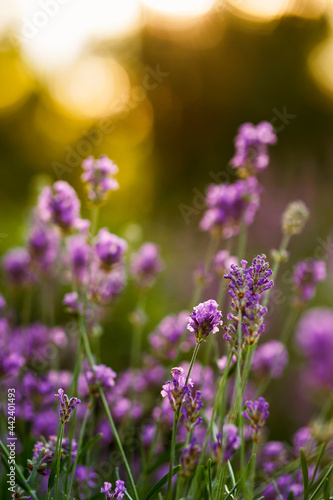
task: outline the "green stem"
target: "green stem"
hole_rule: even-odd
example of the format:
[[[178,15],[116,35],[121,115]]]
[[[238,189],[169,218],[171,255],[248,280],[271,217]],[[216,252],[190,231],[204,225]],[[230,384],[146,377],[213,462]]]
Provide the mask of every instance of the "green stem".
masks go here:
[[[97,228],[99,216],[99,210],[100,212],[99,206],[94,205],[92,209],[91,216],[91,225],[90,230],[91,238],[93,238],[95,236]]]
[[[206,273],[209,269],[211,261],[217,249],[219,241],[219,238],[215,236],[211,235],[210,238],[205,258],[204,265],[204,270]],[[200,283],[198,283],[195,288],[191,302],[191,307],[195,306],[199,303],[204,286]]]
[[[70,495],[72,488],[75,475],[75,473],[79,458],[82,447],[83,440],[87,423],[89,417],[92,409],[92,401],[90,401],[81,427],[78,444],[77,449],[77,451],[75,459],[71,473],[71,477],[68,490],[66,488],[66,498],[70,499]]]
[[[58,490],[59,484],[60,466],[62,447],[62,443],[64,431],[64,423],[61,423],[60,428],[58,440],[57,451],[57,460],[56,471],[55,494],[54,496],[55,500],[58,500]]]
[[[231,422],[235,420],[241,408],[242,396],[242,388],[241,365],[241,361],[242,353],[241,349],[242,345],[242,313],[239,308],[238,315],[237,340],[237,349],[236,380],[234,392],[233,403],[230,415]]]
[[[239,263],[242,259],[246,258],[245,257],[246,246],[247,238],[247,227],[245,223],[243,221],[240,231],[238,241],[237,255]]]
[[[172,499],[172,483],[173,473],[172,475],[174,461],[177,430],[179,414],[178,410],[174,416],[171,444],[170,455],[169,468],[168,483],[166,495],[166,499]]]
[[[17,473],[25,489],[30,495],[33,500],[38,500],[38,498],[31,488],[29,484],[23,474],[21,470],[15,461],[14,465]],[[0,446],[8,460],[10,457],[9,453],[6,447],[0,439]]]
[[[256,453],[257,441],[253,441],[252,456],[254,455],[255,458],[254,459],[252,465],[252,469],[250,474],[249,489],[249,500],[252,500],[253,498],[254,483],[255,479],[256,463]]]
[[[226,480],[226,470],[224,465],[221,472],[220,471],[220,476],[219,481],[217,495],[217,500],[222,500],[223,496],[223,492]]]

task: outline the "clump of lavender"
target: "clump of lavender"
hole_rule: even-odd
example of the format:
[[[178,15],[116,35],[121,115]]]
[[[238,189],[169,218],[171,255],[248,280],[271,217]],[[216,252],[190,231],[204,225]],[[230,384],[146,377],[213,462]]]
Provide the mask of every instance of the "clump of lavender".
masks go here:
[[[218,309],[218,305],[216,301],[212,299],[198,305],[193,308],[194,310],[187,319],[188,323],[187,329],[194,333],[197,342],[200,343],[206,340],[210,333],[214,334],[219,331],[219,326],[223,324],[221,311]]]
[[[70,419],[73,412],[76,408],[81,402],[81,400],[73,396],[70,400],[68,397],[64,392],[64,390],[60,388],[55,396],[58,397],[60,404],[59,414],[60,420],[63,424],[67,423]]]
[[[241,266],[232,264],[228,273],[223,277],[230,280],[228,292],[232,298],[231,307],[233,311],[226,316],[232,321],[229,325],[225,327],[225,332],[224,339],[231,343],[232,347],[236,347],[238,340],[238,332],[239,315],[241,312],[242,318],[242,349],[247,345],[254,344],[264,330],[264,324],[263,322],[267,309],[259,303],[260,294],[270,289],[273,285],[273,280],[270,279],[272,272],[264,254],[254,258],[251,266],[247,268],[247,261],[241,260]]]
[[[94,370],[88,369],[86,373],[86,377],[89,388],[90,393],[94,396],[98,396],[99,392],[99,387],[102,387],[105,393],[109,392],[115,385],[115,379],[117,375],[112,369],[104,365],[95,365]]]
[[[229,238],[239,233],[240,228],[244,222],[248,226],[252,224],[260,202],[261,187],[256,178],[252,177],[245,180],[239,180],[232,184],[213,185],[208,188],[206,199],[207,209],[200,223],[201,230],[210,232],[217,237]]]
[[[58,181],[51,187],[45,187],[41,193],[38,200],[38,215],[41,221],[53,223],[66,233],[71,231],[76,228],[80,227],[80,202],[74,189],[65,181]]]
[[[49,270],[52,266],[56,259],[58,254],[60,241],[59,232],[54,228],[37,221],[32,228],[29,234],[28,241],[28,249],[30,256],[32,265],[43,271]]]
[[[127,490],[126,490],[124,481],[120,480],[117,480],[115,484],[117,485],[112,493],[111,489],[112,491],[112,484],[108,482],[104,482],[104,486],[103,487],[102,486],[100,491],[101,493],[105,493],[106,497],[106,499],[111,500],[121,500],[124,496]]]
[[[280,341],[273,340],[260,345],[259,345],[254,354],[252,364],[252,368],[255,374],[261,377],[269,376],[272,378],[277,378],[281,376],[285,367],[288,362],[288,353],[286,348]]]
[[[173,377],[172,381],[166,382],[162,387],[161,394],[163,398],[166,397],[168,398],[172,409],[175,413],[178,411],[182,402],[184,398],[185,393],[188,391],[188,387],[192,385],[191,379],[188,380],[188,385],[185,385],[186,377],[183,368],[179,367],[171,368],[171,373]]]
[[[293,235],[300,234],[303,230],[305,224],[309,217],[309,213],[308,209],[305,204],[301,201],[294,201],[289,204],[286,209],[282,217],[282,229],[284,234],[289,235]]]
[[[276,144],[277,138],[272,125],[269,122],[263,121],[256,126],[250,123],[244,123],[239,129],[235,141],[236,152],[234,156],[231,160],[231,165],[237,170],[240,177],[246,177],[260,173],[266,169],[269,163],[268,145]]]
[[[192,438],[188,447],[185,448],[180,458],[181,468],[182,466],[180,474],[184,477],[189,477],[191,474],[196,468],[199,462],[200,455],[202,451],[201,445],[196,444],[196,439]]]
[[[39,475],[45,476],[49,476],[55,457],[56,446],[57,440],[57,436],[49,436],[48,440],[44,439],[35,443],[33,450],[33,455],[32,460],[27,460],[27,466],[30,472],[32,472],[33,468],[36,463],[39,456],[42,451],[44,451],[43,459],[37,471]],[[71,454],[71,460],[75,459],[77,451],[77,442],[73,439],[70,447],[70,442],[68,438],[63,438],[61,446],[61,460],[65,460],[68,456],[70,450]]]
[[[293,281],[296,291],[296,300],[298,304],[303,306],[313,298],[318,284],[326,279],[326,265],[324,261],[316,260],[306,260],[298,263],[295,267],[293,277]]]
[[[203,403],[201,399],[201,391],[196,391],[194,396],[188,387],[185,391],[184,402],[182,407],[182,411],[184,416],[184,420],[185,426],[188,432],[192,432],[196,426],[202,422],[202,419],[199,414],[202,407],[203,407]]]
[[[118,173],[118,167],[107,156],[103,155],[96,159],[91,156],[85,159],[82,164],[82,167],[84,171],[81,178],[86,188],[89,201],[94,204],[100,204],[106,201],[111,191],[117,190],[119,188],[119,184],[113,176]]]
[[[143,244],[136,253],[132,256],[130,270],[136,284],[139,289],[146,289],[152,286],[158,274],[163,270],[164,264],[161,258],[158,246],[149,242]]]
[[[269,410],[268,412],[269,405],[263,397],[261,397],[256,401],[247,401],[245,404],[247,409],[242,412],[243,417],[250,423],[250,428],[252,435],[253,441],[258,441],[260,433],[269,415]]]
[[[238,434],[238,430],[236,426],[232,424],[225,424],[223,427],[223,432],[216,435],[216,440],[213,444],[213,450],[216,461],[224,463],[231,459],[235,452],[240,448],[241,444],[241,440]]]

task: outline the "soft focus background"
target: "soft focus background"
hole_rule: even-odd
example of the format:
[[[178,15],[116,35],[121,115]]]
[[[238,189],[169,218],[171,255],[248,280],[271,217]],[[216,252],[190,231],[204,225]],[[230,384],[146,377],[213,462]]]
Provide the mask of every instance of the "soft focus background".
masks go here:
[[[167,268],[148,298],[149,321],[146,329],[147,334],[165,314],[187,308],[193,288],[192,272],[204,253],[209,238],[198,230],[198,224],[203,212],[205,187],[212,182],[232,181],[235,177],[227,165],[234,152],[233,139],[241,122],[269,120],[276,128],[279,143],[271,149],[271,165],[260,178],[265,188],[261,209],[252,228],[247,255],[249,260],[256,252],[267,253],[280,242],[280,215],[289,200],[301,198],[309,205],[311,218],[304,234],[292,240],[290,265],[303,258],[327,256],[332,223],[333,103],[333,1],[321,0],[73,0],[0,0],[0,138],[1,198],[0,252],[22,243],[30,210],[42,185],[61,178],[76,187],[83,202],[84,194],[79,180],[81,160],[89,155],[107,154],[119,167],[120,190],[114,193],[102,213],[101,224],[129,239],[135,247],[143,240],[152,240],[160,245]],[[311,397],[293,394],[293,373],[289,372],[290,384],[273,383],[271,395],[273,438],[284,437],[284,426],[296,427],[291,412],[288,418],[279,403],[289,397],[291,410],[302,401],[305,425],[312,413]],[[103,339],[107,360],[116,370],[127,362],[126,343],[109,331],[129,335],[128,311],[136,305],[129,291],[128,299],[117,305]],[[270,314],[266,335],[277,336],[282,325],[290,291],[287,284],[277,284],[283,291],[279,314]],[[320,286],[314,304],[332,305],[332,287],[327,283]],[[278,424],[283,411],[283,426]],[[117,349],[117,359],[111,353]]]

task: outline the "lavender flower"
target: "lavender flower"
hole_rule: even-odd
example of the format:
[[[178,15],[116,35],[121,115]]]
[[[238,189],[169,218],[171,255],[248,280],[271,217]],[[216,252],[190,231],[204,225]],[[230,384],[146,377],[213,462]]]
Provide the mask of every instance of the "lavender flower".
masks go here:
[[[303,491],[303,487],[296,482],[295,483],[291,474],[284,474],[279,477],[275,480],[276,485],[272,482],[262,491],[265,500],[276,500],[277,498],[285,500],[289,499],[289,494],[292,492],[295,498],[299,498]],[[278,488],[279,494],[277,497],[276,486]]]
[[[307,359],[307,368],[305,374],[308,384],[314,386],[333,388],[333,365],[332,361],[333,343],[333,311],[328,308],[313,308],[303,314],[296,328],[296,342],[304,354]]]
[[[59,234],[55,228],[50,227],[38,221],[33,227],[29,235],[28,242],[28,247],[30,256],[33,263],[38,265],[43,270],[48,270],[57,258],[60,243]]]
[[[305,224],[309,217],[309,213],[308,209],[305,204],[301,201],[294,201],[289,204],[283,214],[282,219],[282,227],[283,233],[289,235],[293,235],[300,234],[303,230]]]
[[[101,267],[106,270],[110,270],[114,266],[118,264],[122,263],[123,257],[128,247],[127,242],[123,239],[115,235],[110,233],[105,227],[98,232],[97,238],[97,242],[94,248],[96,256],[100,262]]]
[[[272,274],[269,264],[265,260],[266,256],[263,254],[254,258],[251,266],[247,268],[247,261],[241,260],[241,266],[231,264],[229,272],[224,277],[230,280],[228,293],[232,298],[231,306],[233,310],[227,317],[233,321],[225,327],[225,331],[224,338],[231,343],[233,348],[236,348],[238,341],[239,310],[242,314],[242,344],[241,348],[255,343],[264,329],[264,324],[263,322],[267,309],[259,303],[259,295],[273,286],[273,281],[269,279]]]
[[[326,265],[324,261],[315,261],[307,260],[298,263],[295,267],[293,277],[293,281],[296,289],[297,297],[297,301],[300,305],[304,305],[313,298],[316,290],[316,286],[322,281],[326,280]]]
[[[298,456],[300,452],[300,448],[303,448],[304,452],[309,455],[313,454],[316,448],[316,441],[313,435],[310,427],[306,426],[301,428],[297,431],[293,437],[293,442],[294,450],[297,456]]]
[[[109,272],[106,272],[98,267],[97,267],[93,261],[89,293],[89,297],[92,301],[102,305],[108,305],[122,292],[126,284],[126,275],[123,267],[118,266]]]
[[[276,441],[271,441],[266,444],[261,451],[260,456],[260,462],[263,469],[269,475],[286,464],[288,461],[287,451],[283,443]]]
[[[180,474],[184,477],[190,476],[197,466],[199,462],[200,455],[202,451],[202,447],[196,444],[196,439],[192,438],[188,447],[184,449],[183,453],[180,458],[180,462],[182,467]]]
[[[81,402],[81,400],[75,397],[73,397],[69,400],[68,396],[64,393],[64,390],[60,388],[55,396],[59,398],[60,406],[59,414],[60,418],[60,420],[63,424],[68,423],[70,419],[72,414],[75,409]]]
[[[107,156],[103,155],[98,159],[96,159],[91,156],[85,159],[82,164],[82,167],[84,171],[80,179],[85,183],[89,200],[96,205],[106,201],[110,192],[118,189],[119,187],[118,182],[114,179],[114,175],[118,173],[118,168]]]
[[[124,497],[126,490],[124,481],[120,480],[117,480],[115,484],[116,484],[116,486],[113,492],[111,491],[112,487],[112,484],[108,482],[104,482],[104,487],[101,487],[100,493],[105,493],[106,497],[106,499],[111,500],[120,500]]]
[[[184,420],[185,426],[188,432],[192,432],[196,426],[202,423],[202,419],[199,415],[200,410],[203,406],[203,403],[201,399],[201,391],[196,391],[194,397],[189,389],[184,392],[185,396],[184,397],[184,402],[182,407],[182,411],[184,416]]]
[[[280,341],[273,340],[259,346],[255,352],[252,363],[252,369],[258,376],[262,377],[269,376],[273,378],[279,378],[288,362],[288,353],[286,348]]]
[[[132,257],[130,269],[132,275],[138,287],[143,289],[148,288],[152,285],[157,275],[160,273],[164,266],[163,261],[160,259],[158,246],[152,243],[145,243],[140,248]]]
[[[65,232],[68,232],[75,228],[80,219],[80,202],[73,188],[66,181],[58,181],[51,187],[45,187],[41,193],[38,200],[38,214],[40,219],[44,222],[52,222]]]
[[[56,445],[57,441],[57,436],[52,435],[46,440],[44,439],[35,443],[33,450],[33,455],[32,460],[27,460],[27,465],[30,472],[31,472],[41,452],[44,451],[43,459],[37,472],[43,476],[49,476],[55,456]],[[69,449],[71,448],[71,460],[75,459],[77,452],[77,442],[73,439],[70,447],[70,442],[68,438],[64,438],[62,441],[61,450],[61,460],[65,460],[69,454]]]
[[[231,161],[231,165],[238,170],[240,176],[243,177],[260,173],[267,168],[269,162],[268,145],[275,144],[277,140],[277,138],[271,123],[263,121],[256,126],[250,123],[245,123],[239,128],[238,133],[235,139],[236,154]]]
[[[215,458],[219,463],[222,459],[223,464],[230,460],[241,444],[241,440],[238,434],[238,430],[236,426],[232,424],[225,424],[223,427],[223,433],[218,433],[216,437],[217,441],[213,443],[213,450]]]
[[[239,233],[240,227],[244,223],[248,226],[252,224],[259,205],[260,199],[261,188],[256,178],[252,177],[245,180],[239,180],[232,184],[211,185],[207,190],[206,203],[208,208],[203,217],[200,223],[201,230],[210,232],[214,235],[229,238]]]
[[[187,319],[188,325],[187,327],[189,331],[194,332],[196,340],[201,343],[208,337],[210,333],[214,334],[219,331],[218,326],[223,324],[222,317],[222,313],[218,309],[218,305],[216,301],[212,299],[198,305],[193,308],[194,310]]]
[[[86,283],[88,279],[88,271],[90,256],[90,246],[87,244],[86,239],[83,235],[79,234],[73,236],[69,238],[67,244],[70,261],[69,265],[71,274],[76,281],[80,283]]]
[[[96,397],[99,393],[99,386],[101,386],[105,392],[109,392],[111,388],[115,387],[115,379],[117,375],[112,369],[106,366],[101,364],[102,365],[94,365],[94,371],[89,369],[86,373],[86,377],[89,387],[90,393]]]
[[[250,427],[252,434],[253,440],[257,441],[261,430],[264,425],[269,413],[268,411],[269,405],[262,396],[256,401],[247,401],[245,404],[247,409],[242,412],[243,417],[250,422]]]
[[[188,386],[192,385],[191,379],[188,380],[188,385],[185,385],[186,377],[183,368],[179,367],[171,368],[171,373],[173,377],[172,381],[166,382],[162,387],[161,394],[163,398],[167,397],[174,412],[178,411],[178,409],[182,402],[185,394],[188,390]]]
[[[27,286],[33,284],[35,281],[35,277],[32,272],[30,265],[31,265],[31,259],[29,254],[27,250],[23,248],[15,248],[8,251],[5,255],[3,259],[3,267],[9,281],[12,285],[19,286]]]

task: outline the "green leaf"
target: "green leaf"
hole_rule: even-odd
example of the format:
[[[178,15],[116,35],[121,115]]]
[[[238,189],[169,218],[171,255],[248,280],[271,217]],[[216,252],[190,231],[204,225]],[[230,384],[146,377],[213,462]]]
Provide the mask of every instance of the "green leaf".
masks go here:
[[[169,473],[167,473],[152,487],[145,498],[145,500],[149,500],[155,496],[162,488],[167,482],[168,480]],[[181,467],[182,466],[178,465],[173,469],[172,473],[173,477],[180,469]]]
[[[226,500],[230,497],[231,497],[234,492],[234,491],[238,490],[238,486],[247,480],[248,477],[252,469],[252,465],[256,457],[256,454],[253,454],[250,459],[241,477],[233,487],[225,499]]]
[[[204,500],[209,500],[208,484],[206,484],[207,482],[205,467],[202,463],[201,469],[202,479],[203,479],[203,483],[205,486],[203,490],[203,496]]]
[[[34,466],[31,474],[29,478],[29,483],[31,487],[34,485],[35,479],[40,465],[44,456],[45,450],[44,448],[40,453]]]
[[[293,492],[291,490],[288,496],[288,500],[295,500],[295,497]]]
[[[329,483],[328,478],[326,478],[323,485],[323,494],[324,500],[329,500]]]
[[[210,496],[212,499],[212,480],[211,463],[211,459],[208,459],[208,484]]]
[[[307,496],[308,484],[309,477],[308,474],[308,469],[306,457],[304,452],[303,448],[300,448],[300,460],[302,472],[303,479],[304,495],[304,500],[306,500],[308,495]]]
[[[333,465],[331,465],[331,466],[324,476],[323,477],[319,483],[317,487],[310,497],[309,500],[313,500],[322,487],[326,479],[328,479],[329,476],[333,470]]]
[[[4,454],[0,453],[1,460],[1,464],[3,465],[7,472],[8,474],[10,471],[10,469],[7,460],[9,459]],[[28,491],[27,486],[27,484],[23,481],[19,475],[17,475],[16,480],[17,485],[18,485],[26,491]]]
[[[234,487],[236,483],[234,473],[229,459],[227,463],[228,467],[230,476],[232,483],[232,484]]]

